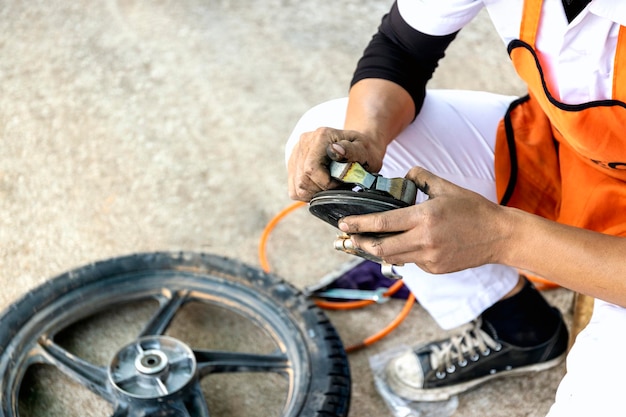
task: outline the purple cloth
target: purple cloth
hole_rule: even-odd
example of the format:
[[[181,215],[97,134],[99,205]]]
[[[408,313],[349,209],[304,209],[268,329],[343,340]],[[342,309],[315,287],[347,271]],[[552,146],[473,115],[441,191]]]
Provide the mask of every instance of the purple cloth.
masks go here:
[[[382,287],[387,288],[391,287],[397,280],[384,276],[381,271],[381,265],[371,261],[365,260],[346,272],[325,288],[328,289],[338,288],[345,289],[374,290]],[[402,286],[396,293],[392,295],[392,298],[407,299],[410,292],[406,286]]]

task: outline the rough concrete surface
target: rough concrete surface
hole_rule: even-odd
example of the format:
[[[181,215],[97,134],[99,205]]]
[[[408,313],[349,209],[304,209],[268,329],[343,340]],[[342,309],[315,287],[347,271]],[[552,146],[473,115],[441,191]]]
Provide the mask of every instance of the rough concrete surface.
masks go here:
[[[0,2],[0,236],[1,310],[51,277],[78,266],[123,254],[160,250],[191,250],[228,256],[256,266],[260,233],[273,216],[289,204],[282,146],[299,116],[314,104],[346,94],[354,63],[392,1],[311,0],[128,0],[70,1],[18,0]],[[430,87],[478,89],[514,94],[524,92],[509,65],[504,46],[496,37],[484,13],[454,43]],[[348,257],[332,252],[333,231],[301,209],[283,220],[270,237],[266,250],[274,272],[300,288],[309,285]],[[505,379],[460,396],[456,416],[542,416],[548,411],[564,366],[542,374]],[[367,358],[401,343],[409,345],[444,335],[417,305],[408,320],[379,344],[349,356],[353,375],[351,417],[391,415],[373,385]],[[328,313],[346,343],[352,343],[385,326],[399,311],[401,302],[392,302],[361,311]],[[571,293],[559,289],[546,294],[571,320]],[[79,415],[93,415],[87,406]]]

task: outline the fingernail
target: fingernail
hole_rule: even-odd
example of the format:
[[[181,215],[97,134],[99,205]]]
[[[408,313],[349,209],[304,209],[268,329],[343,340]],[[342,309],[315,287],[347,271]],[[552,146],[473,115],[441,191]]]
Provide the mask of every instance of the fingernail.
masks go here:
[[[338,227],[341,231],[346,232],[348,231],[348,225],[344,222],[340,222],[338,225]]]
[[[340,145],[336,143],[332,143],[331,146],[334,152],[341,156],[345,156],[346,154],[346,150]]]

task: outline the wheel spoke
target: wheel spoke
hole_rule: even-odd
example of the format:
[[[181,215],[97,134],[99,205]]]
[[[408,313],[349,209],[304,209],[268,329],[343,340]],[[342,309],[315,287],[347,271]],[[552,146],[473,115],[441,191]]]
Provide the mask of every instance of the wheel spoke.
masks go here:
[[[189,291],[181,291],[173,293],[170,297],[160,297],[160,304],[159,308],[146,325],[140,334],[140,337],[152,335],[162,335],[167,328],[177,312],[187,300],[189,295]]]
[[[112,403],[114,399],[108,384],[107,370],[103,367],[99,367],[88,362],[71,353],[52,341],[51,339],[42,337],[39,344],[40,352],[43,359],[48,363],[56,367],[66,375],[106,400]]]
[[[291,368],[291,364],[288,357],[284,353],[266,355],[217,351],[201,350],[194,350],[198,366],[199,373],[201,377],[208,374],[217,373],[250,372],[270,372],[284,374],[288,372]]]

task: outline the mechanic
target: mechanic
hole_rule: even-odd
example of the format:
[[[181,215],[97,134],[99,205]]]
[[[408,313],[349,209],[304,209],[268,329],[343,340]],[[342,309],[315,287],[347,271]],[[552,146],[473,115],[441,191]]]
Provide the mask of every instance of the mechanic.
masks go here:
[[[352,244],[392,264],[406,264],[398,270],[417,299],[443,329],[460,328],[456,335],[419,346],[393,359],[387,368],[388,385],[399,395],[415,401],[443,400],[501,375],[549,369],[567,356],[567,373],[560,384],[549,416],[568,416],[603,411],[605,415],[619,414],[623,406],[622,389],[625,363],[619,359],[626,339],[626,226],[626,33],[626,3],[610,0],[397,0],[366,48],[356,67],[348,97],[318,105],[302,116],[286,146],[290,197],[308,202],[317,192],[338,186],[328,174],[330,160],[355,161],[387,177],[407,177],[424,193],[415,206],[374,214],[344,217],[338,227],[351,236]],[[508,51],[516,71],[528,87],[528,95],[520,98],[484,92],[425,89],[446,48],[461,30],[485,6]],[[541,276],[561,286],[596,298],[593,317],[568,354],[568,333],[560,312],[550,305],[523,274]],[[394,232],[386,237],[364,237],[364,232]]]

